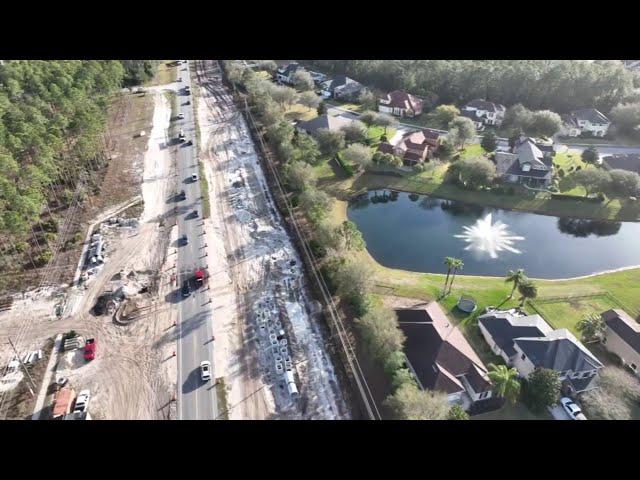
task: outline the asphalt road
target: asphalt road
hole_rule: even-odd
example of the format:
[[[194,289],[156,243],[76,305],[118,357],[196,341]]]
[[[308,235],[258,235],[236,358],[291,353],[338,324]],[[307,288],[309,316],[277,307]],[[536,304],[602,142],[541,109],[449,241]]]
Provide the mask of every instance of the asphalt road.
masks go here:
[[[181,80],[181,87],[177,94],[180,113],[184,114],[184,119],[171,119],[178,125],[174,130],[183,129],[187,141],[177,146],[177,177],[176,192],[185,191],[186,200],[173,199],[178,211],[178,237],[187,234],[188,244],[183,244],[179,239],[177,247],[178,252],[177,259],[178,282],[173,293],[172,301],[177,303],[179,308],[177,361],[178,365],[178,418],[182,420],[212,420],[218,416],[216,390],[214,385],[215,375],[212,334],[213,330],[211,306],[206,286],[196,289],[194,275],[196,268],[205,266],[205,254],[203,230],[201,189],[199,181],[191,181],[191,174],[199,173],[196,140],[195,115],[192,97],[184,92],[184,87],[191,84],[188,62],[179,66],[178,76]],[[200,365],[203,360],[211,361],[212,379],[207,382],[201,380]],[[181,289],[185,282],[189,282],[191,286],[191,296],[183,297]],[[197,218],[192,214],[195,209],[198,213]],[[187,146],[190,139],[193,143]]]

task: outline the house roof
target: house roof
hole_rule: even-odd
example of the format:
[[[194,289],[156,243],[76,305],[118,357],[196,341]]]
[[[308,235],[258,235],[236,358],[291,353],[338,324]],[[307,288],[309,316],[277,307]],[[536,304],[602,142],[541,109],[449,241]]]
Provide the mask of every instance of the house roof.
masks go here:
[[[432,302],[422,309],[403,309],[395,310],[398,316],[399,326],[405,334],[406,340],[404,349],[410,363],[424,388],[442,390],[450,394],[465,390],[459,378],[464,376],[476,391],[485,391],[490,388],[490,383],[485,366],[464,337],[460,330],[452,325],[444,312],[436,302]]]
[[[518,156],[518,161],[521,166],[527,163],[531,164],[532,168],[546,170],[550,169],[551,163],[549,160],[545,160],[544,154],[531,138],[524,138],[524,139],[516,141],[513,152]]]
[[[572,114],[563,114],[559,117],[561,117],[562,122],[571,128],[580,128],[578,122],[577,118]]]
[[[326,128],[330,130],[338,130],[343,126],[351,124],[353,120],[340,116],[334,116],[325,114],[305,122],[300,122],[297,126],[311,134],[322,128]]]
[[[444,135],[443,133],[430,128],[426,128],[421,130],[422,133],[427,140],[433,140],[437,141],[440,137]]]
[[[285,66],[278,69],[277,72],[278,73],[285,76],[289,77],[290,76],[294,73],[299,70],[304,70],[303,66],[295,62],[292,62]]]
[[[566,329],[559,329],[548,333],[545,337],[529,338],[515,338],[514,342],[532,362],[535,367],[552,369],[560,372],[570,370],[576,372],[587,371],[601,368],[603,365]]]
[[[422,100],[406,92],[400,90],[396,90],[387,94],[384,99],[387,101],[387,105],[394,108],[399,108],[417,110],[422,106]]]
[[[551,327],[538,315],[520,316],[515,316],[507,311],[494,311],[478,317],[478,322],[489,334],[501,350],[509,357],[515,355],[516,351],[513,345],[515,338],[526,337],[543,337],[552,331]]]
[[[336,88],[342,86],[350,84],[355,84],[360,85],[358,82],[344,75],[336,75],[336,76],[326,81],[322,84],[325,89],[332,91]]]
[[[571,115],[575,116],[579,120],[588,121],[593,124],[606,124],[610,123],[609,119],[606,116],[596,109],[592,108],[588,108],[571,112]]]
[[[378,147],[378,151],[389,154],[395,154],[394,147],[390,144],[386,142],[381,142]]]
[[[460,116],[468,118],[475,122],[477,122],[481,123],[482,115],[477,115],[475,111],[466,110],[462,110],[460,114]]]
[[[602,319],[608,327],[615,333],[636,352],[640,353],[640,324],[624,311],[620,309],[612,309],[606,311],[601,314]]]
[[[610,169],[621,169],[631,171],[640,174],[640,154],[614,154],[603,158],[604,165]]]
[[[553,152],[553,147],[536,144],[532,138],[524,137],[517,141],[513,148],[512,152],[496,152],[494,159],[497,171],[501,175],[511,175],[524,176],[536,178],[550,178],[552,173],[552,160],[549,156],[545,156],[542,150]],[[522,169],[527,163],[531,167],[527,170]]]
[[[481,99],[474,99],[465,105],[465,108],[472,108],[492,112],[505,112],[505,106]]]

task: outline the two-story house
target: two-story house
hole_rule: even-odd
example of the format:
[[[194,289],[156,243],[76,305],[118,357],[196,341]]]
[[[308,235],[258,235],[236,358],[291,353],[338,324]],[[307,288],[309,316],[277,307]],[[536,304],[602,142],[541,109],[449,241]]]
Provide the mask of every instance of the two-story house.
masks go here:
[[[276,72],[276,78],[278,82],[288,84],[290,85],[293,84],[293,77],[296,72],[305,70],[303,66],[295,62],[293,62],[283,67],[278,68]]]
[[[619,309],[612,309],[602,313],[601,317],[606,326],[602,341],[605,348],[618,356],[624,364],[628,366],[636,375],[640,376],[640,324],[624,311]]]
[[[406,337],[404,349],[408,365],[422,389],[437,390],[447,394],[448,401],[452,404],[458,404],[467,409],[492,397],[492,384],[489,378],[487,369],[459,329],[453,325],[437,302],[431,302],[423,308],[397,309],[398,324]]]
[[[481,99],[475,99],[468,103],[462,108],[461,113],[462,115],[466,112],[471,113],[475,119],[485,125],[494,126],[500,126],[503,122],[506,109],[503,105]],[[463,115],[469,118],[473,118],[468,115]]]
[[[563,390],[572,393],[580,393],[594,388],[598,370],[603,367],[602,363],[580,342],[566,329],[552,330],[539,315],[521,316],[508,311],[493,311],[478,317],[478,323],[482,335],[494,352],[502,356],[507,364],[517,369],[520,376],[524,378],[538,368],[550,369],[557,372],[563,384]]]
[[[551,184],[553,173],[553,164],[552,159],[554,155],[553,147],[548,145],[538,144],[533,138],[521,136],[515,143],[510,152],[496,152],[494,159],[496,166],[497,173],[505,182],[523,184],[534,188],[547,187]]]
[[[423,101],[417,97],[406,92],[398,90],[396,90],[379,99],[378,110],[383,113],[387,113],[393,115],[401,117],[414,117],[419,115],[422,113],[423,105]]]
[[[338,75],[321,83],[321,95],[325,98],[331,98],[349,100],[356,100],[360,94],[364,90],[364,86],[358,82],[344,75]]]
[[[563,126],[561,130],[561,134],[569,136],[575,136],[576,130],[576,124],[581,134],[586,132],[595,137],[602,137],[606,136],[611,123],[609,119],[597,109],[591,108],[572,111],[568,116],[563,116]]]
[[[401,158],[406,166],[413,166],[417,164],[422,163],[428,158],[430,152],[436,149],[438,145],[438,140],[441,134],[430,129],[423,129],[423,130],[406,134],[394,145],[383,141],[379,146],[377,150],[385,153],[389,153]]]

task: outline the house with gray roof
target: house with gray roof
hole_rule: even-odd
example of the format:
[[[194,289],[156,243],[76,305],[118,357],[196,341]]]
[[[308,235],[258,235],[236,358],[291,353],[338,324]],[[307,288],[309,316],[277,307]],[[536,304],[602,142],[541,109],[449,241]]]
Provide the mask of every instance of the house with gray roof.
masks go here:
[[[311,135],[315,135],[319,129],[340,130],[343,126],[351,124],[354,120],[338,115],[332,115],[324,114],[307,121],[301,122],[296,125],[296,127],[299,131],[303,131]]]
[[[496,166],[497,173],[505,182],[523,184],[533,187],[548,187],[552,181],[553,173],[553,167],[552,158],[554,154],[553,148],[545,145],[539,144],[532,138],[528,137],[521,137],[516,142],[510,152],[496,152],[494,159]]]
[[[622,363],[628,366],[636,375],[640,376],[640,324],[624,311],[620,309],[612,309],[602,313],[601,317],[605,324],[606,328],[602,340],[602,344],[610,351],[615,354],[621,359]]]
[[[503,122],[506,109],[503,105],[481,99],[475,99],[465,105],[462,109],[462,115],[466,112],[472,113],[476,119],[485,125],[500,126]]]
[[[478,117],[475,112],[466,110],[462,110],[459,116],[464,117],[470,119],[473,123],[477,132],[482,132],[485,128],[484,124],[481,118]]]
[[[495,354],[501,356],[507,364],[512,364],[516,353],[514,346],[514,339],[524,337],[543,337],[552,332],[552,328],[544,321],[540,315],[523,315],[510,311],[494,311],[483,315],[478,318],[478,326],[485,340]]]
[[[483,335],[493,352],[501,356],[508,365],[517,369],[521,377],[526,378],[530,373],[539,368],[555,370],[559,374],[564,390],[573,393],[580,393],[594,388],[598,370],[604,366],[568,329],[553,330],[539,315],[520,316],[510,311],[493,311],[479,317],[478,324]]]
[[[605,137],[611,124],[610,120],[598,110],[594,108],[587,108],[585,109],[577,110],[570,113],[570,117],[574,118],[580,129],[581,133],[587,132],[596,137]]]
[[[284,83],[289,85],[293,84],[293,78],[294,74],[298,71],[305,71],[304,67],[296,62],[292,62],[287,65],[277,69],[276,74],[276,78],[278,82]]]
[[[607,170],[618,169],[626,170],[640,174],[640,154],[634,153],[629,154],[615,154],[603,157],[603,165]]]
[[[358,82],[344,75],[338,75],[321,83],[321,95],[325,98],[333,98],[346,100],[350,99],[355,101],[360,94],[364,90],[364,86]]]

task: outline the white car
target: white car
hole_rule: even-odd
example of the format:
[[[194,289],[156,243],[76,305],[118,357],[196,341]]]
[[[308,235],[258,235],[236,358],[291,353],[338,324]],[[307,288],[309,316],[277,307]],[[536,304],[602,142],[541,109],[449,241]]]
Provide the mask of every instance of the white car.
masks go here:
[[[191,179],[194,183],[195,182],[198,180],[198,174],[194,173],[195,174],[192,174]]]
[[[210,362],[206,360],[201,362],[200,367],[201,373],[201,377],[202,381],[209,381],[211,378],[211,362]]]
[[[178,119],[184,119],[184,113],[179,113],[177,116]]]
[[[582,412],[579,406],[571,399],[567,397],[563,397],[560,401],[564,409],[569,416],[573,420],[587,420],[585,416]]]
[[[75,405],[73,413],[82,413],[87,411],[89,402],[91,395],[89,390],[84,390],[79,393],[76,399]]]

